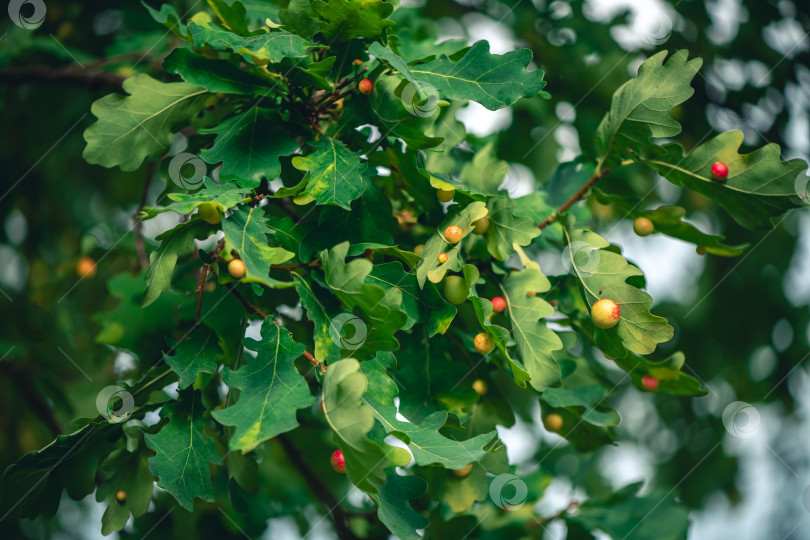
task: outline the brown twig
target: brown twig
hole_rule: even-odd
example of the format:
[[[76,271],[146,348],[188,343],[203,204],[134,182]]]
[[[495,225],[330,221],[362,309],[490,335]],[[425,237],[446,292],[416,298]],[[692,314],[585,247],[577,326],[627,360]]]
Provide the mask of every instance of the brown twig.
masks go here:
[[[198,287],[196,291],[197,297],[197,304],[195,318],[195,323],[199,322],[200,318],[205,281],[210,267],[210,265],[206,263],[203,266],[201,273]]]
[[[232,284],[225,284],[231,294],[233,294],[243,305],[248,312],[258,315],[263,319],[267,319],[269,316],[262,311],[236,290],[236,287]],[[326,365],[318,361],[312,354],[305,350],[303,354],[313,365],[314,367],[319,368],[322,374],[325,374],[327,367]],[[276,326],[281,326],[279,323],[275,322]]]
[[[246,298],[242,294],[237,291],[234,285],[229,283],[226,286],[231,294],[233,294],[243,305],[248,312],[252,313],[257,315],[263,319],[265,319],[269,316],[266,314],[253,304]]]
[[[51,83],[61,83],[72,84],[94,88],[104,87],[121,90],[125,77],[103,71],[94,71],[83,69],[77,66],[71,65],[59,68],[49,67],[44,66],[40,67],[10,68],[0,69],[0,84]]]
[[[336,84],[331,93],[324,93],[310,103],[310,108],[315,108],[319,110],[325,107],[328,103],[332,103],[349,94],[353,89],[350,90],[342,95],[339,95],[339,91],[349,85],[363,75],[368,71],[368,65],[351,77],[347,77],[342,79]]]
[[[133,217],[135,221],[134,228],[134,241],[137,257],[141,268],[146,268],[149,264],[149,260],[146,254],[145,246],[142,231],[143,222],[139,218],[140,215],[145,205],[151,181],[155,171],[155,163],[153,162],[148,164],[147,171],[142,190],[139,205]]]
[[[271,269],[284,270],[291,270],[300,268],[319,267],[322,265],[319,261],[313,261],[309,263],[302,263],[286,265],[281,264],[271,265]]]
[[[275,438],[284,451],[289,461],[304,479],[311,491],[321,502],[327,511],[327,516],[332,515],[338,537],[342,539],[354,539],[358,538],[348,526],[346,513],[330,489],[312,469],[286,434],[281,434]]]
[[[538,229],[542,230],[553,222],[556,218],[558,216],[566,211],[572,205],[583,198],[590,189],[605,176],[611,171],[605,169],[594,175],[569,199],[564,203],[550,216],[538,225]]]

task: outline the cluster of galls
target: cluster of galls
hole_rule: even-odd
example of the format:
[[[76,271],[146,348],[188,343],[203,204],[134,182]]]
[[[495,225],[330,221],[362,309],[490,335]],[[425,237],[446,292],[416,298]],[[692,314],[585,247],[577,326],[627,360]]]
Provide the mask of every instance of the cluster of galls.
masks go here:
[[[634,220],[633,227],[634,232],[639,236],[644,237],[656,232],[654,224],[648,217],[640,216]],[[724,182],[728,178],[729,168],[724,162],[716,162],[711,165],[710,171],[711,177],[718,182]],[[697,245],[696,252],[700,255],[704,255],[708,252],[705,245]]]

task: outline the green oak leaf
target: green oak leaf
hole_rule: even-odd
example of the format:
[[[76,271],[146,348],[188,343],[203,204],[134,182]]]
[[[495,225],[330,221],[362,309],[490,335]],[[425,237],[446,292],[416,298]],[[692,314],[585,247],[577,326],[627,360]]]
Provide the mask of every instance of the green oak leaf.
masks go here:
[[[307,39],[313,39],[315,35],[320,29],[320,22],[315,18],[311,8],[311,0],[290,0],[286,9],[279,9],[278,16],[281,24],[287,29]]]
[[[179,258],[192,254],[194,250],[194,240],[207,238],[214,229],[211,225],[200,219],[196,219],[189,222],[183,223],[159,235],[156,239],[161,241],[161,246],[150,254],[150,262],[146,272],[146,280],[147,284],[143,300],[142,307],[150,306],[161,294],[169,289],[175,267]]]
[[[443,139],[441,143],[426,153],[425,168],[435,174],[444,175],[450,175],[457,167],[457,163],[450,152],[466,139],[467,133],[464,124],[457,119],[457,112],[464,107],[465,102],[456,101],[447,106],[442,108],[437,120],[427,134],[433,137],[439,137]],[[468,190],[463,187],[462,191]]]
[[[642,481],[625,487],[607,497],[589,500],[579,506],[576,512],[567,516],[565,520],[582,525],[587,531],[596,530],[603,531],[608,537],[641,540],[686,539],[689,525],[689,512],[686,506],[676,501],[676,495],[673,488],[665,492],[662,488],[642,495],[637,494],[642,486]]]
[[[467,476],[460,478],[444,474],[444,478],[433,478],[430,484],[432,489],[456,513],[463,513],[472,509],[476,502],[483,501],[487,499],[489,482],[484,467],[474,463],[472,471]]]
[[[412,85],[408,86],[407,82],[396,76],[381,76],[375,82],[374,91],[370,98],[370,107],[386,136],[399,137],[411,146],[423,149],[434,147],[441,143],[443,139],[436,137],[431,137],[426,134],[434,124],[439,108],[436,103],[436,98],[423,91],[417,92]]]
[[[707,252],[721,256],[737,256],[741,254],[748,248],[750,244],[742,244],[734,246],[723,243],[724,236],[707,234],[701,231],[694,225],[684,220],[687,211],[683,208],[676,206],[661,206],[653,210],[644,210],[639,208],[640,203],[634,203],[620,196],[603,192],[597,188],[593,192],[600,203],[614,205],[631,218],[643,217],[649,219],[654,225],[653,234],[660,233],[700,246],[706,247]]]
[[[241,1],[227,0],[207,0],[207,2],[221,21],[229,28],[238,34],[245,35],[249,32],[247,22],[247,15],[245,6]]]
[[[484,40],[476,42],[471,48],[459,52],[450,57],[444,54],[427,63],[410,66],[409,72],[415,79],[433,86],[447,99],[456,100],[474,100],[492,111],[511,105],[521,98],[527,98],[539,95],[547,83],[543,80],[544,72],[540,68],[530,72],[525,69],[532,60],[532,52],[527,49],[512,51],[502,55],[491,54],[489,43]]]
[[[275,73],[284,78],[292,85],[300,87],[312,87],[318,90],[322,90],[331,92],[333,88],[330,82],[329,77],[334,64],[337,60],[337,56],[329,56],[320,61],[314,61],[304,65],[300,60],[295,60],[291,58],[283,58],[280,63],[266,65],[268,71]]]
[[[685,155],[682,147],[676,143],[665,145],[660,154],[642,161],[656,170],[673,184],[691,189],[711,199],[724,208],[737,223],[749,229],[769,227],[772,220],[790,209],[807,206],[807,163],[800,158],[784,162],[780,160],[780,147],[773,142],[749,154],[740,154],[739,150],[744,138],[742,131],[730,131],[721,134],[702,144]],[[711,165],[717,161],[725,163],[729,169],[729,176],[722,183],[712,178]]]
[[[640,66],[637,77],[627,82],[614,92],[610,109],[597,127],[596,138],[598,151],[601,156],[601,163],[610,168],[616,165],[625,153],[642,153],[651,145],[650,138],[673,137],[681,132],[681,125],[669,115],[670,111],[691,97],[694,91],[690,84],[703,62],[698,58],[687,61],[689,51],[681,50],[673,54],[664,65],[667,51],[662,51],[649,58]]]
[[[466,237],[472,233],[474,222],[486,216],[488,212],[485,202],[475,201],[464,208],[448,215],[439,226],[436,233],[426,242],[422,252],[422,261],[417,268],[417,275],[419,286],[423,288],[427,280],[433,283],[439,283],[448,271],[460,271],[462,263],[460,259],[461,248]],[[444,237],[444,230],[453,225],[460,227],[463,234],[462,240],[454,245],[448,243]],[[444,263],[440,263],[436,257],[443,252],[448,255],[448,260]],[[455,206],[450,208],[455,211]]]
[[[428,518],[419,513],[410,505],[409,501],[421,497],[426,492],[427,484],[423,479],[417,476],[401,476],[395,472],[389,470],[385,484],[377,494],[370,494],[371,499],[378,505],[377,515],[380,520],[396,538],[403,540],[418,540],[423,538],[416,530],[427,528],[429,522]]]
[[[204,408],[199,393],[195,391],[186,391],[181,394],[180,401],[170,403],[164,406],[161,412],[161,417],[170,420],[157,433],[144,435],[147,446],[157,453],[148,460],[151,473],[158,478],[157,484],[171,494],[183,508],[191,512],[194,508],[194,499],[198,497],[204,501],[213,502],[216,496],[212,482],[209,462],[220,466],[222,461],[216,449],[215,440],[202,430],[208,423],[203,417]]]
[[[609,394],[609,390],[603,386],[597,385],[566,387],[563,380],[563,387],[557,388],[548,388],[543,391],[542,398],[549,406],[556,408],[573,408],[578,411],[584,409],[581,415],[582,419],[592,424],[604,427],[615,426],[619,424],[620,418],[615,410],[597,408]]]
[[[381,405],[390,406],[394,406],[394,399],[398,393],[398,388],[395,382],[388,373],[388,370],[394,370],[396,366],[396,360],[393,354],[389,352],[382,351],[377,353],[375,357],[360,364],[361,371],[368,381],[367,389],[364,395],[369,397]]]
[[[279,157],[290,155],[298,149],[298,143],[283,130],[280,118],[275,112],[257,107],[252,107],[245,112],[228,118],[214,128],[199,130],[205,134],[216,134],[216,138],[213,146],[200,152],[200,157],[209,164],[223,163],[219,176],[225,180],[235,180],[240,186],[253,188],[258,187],[263,179],[272,180],[278,177],[281,171]]]
[[[324,251],[320,255],[327,284],[335,296],[351,311],[357,310],[362,313],[366,335],[362,345],[363,349],[380,350],[395,350],[399,347],[394,333],[405,326],[408,317],[403,310],[403,292],[397,287],[384,288],[377,280],[370,278],[374,265],[368,259],[360,258],[345,263],[349,247],[348,241]]]
[[[565,227],[565,235],[568,246],[565,255],[570,262],[572,272],[578,279],[582,287],[583,296],[589,309],[600,298],[611,299],[619,305],[621,312],[620,320],[616,326],[607,330],[595,328],[596,344],[611,357],[620,357],[626,354],[625,349],[637,354],[651,354],[658,344],[670,340],[674,334],[674,330],[665,319],[649,313],[654,301],[649,294],[627,282],[631,278],[644,275],[642,271],[630,264],[619,254],[607,249],[611,245],[604,238],[586,229],[572,229],[570,223]]]
[[[705,396],[709,391],[704,388],[700,380],[682,371],[686,359],[682,352],[678,351],[667,358],[659,361],[653,361],[641,356],[629,354],[624,357],[618,357],[614,360],[619,367],[630,375],[636,387],[643,391],[647,391],[642,384],[642,379],[646,374],[654,377],[660,382],[656,392],[687,396]]]
[[[444,299],[434,284],[428,282],[424,288],[420,288],[415,274],[407,273],[400,262],[392,262],[374,266],[368,278],[371,283],[376,283],[384,289],[399,289],[402,293],[402,310],[407,316],[406,322],[402,329],[407,331],[415,324],[420,322],[425,325],[429,337],[446,331],[458,310]]]
[[[339,306],[334,306],[331,300],[331,293],[326,289],[317,285],[307,276],[303,272],[293,271],[292,276],[296,282],[295,289],[299,296],[302,306],[306,311],[307,318],[314,326],[312,337],[315,347],[314,356],[322,362],[329,364],[341,359],[341,351],[340,340],[334,340],[330,332],[330,327],[334,319],[339,313]]]
[[[124,171],[135,171],[146,158],[156,158],[171,146],[173,133],[191,123],[204,106],[206,89],[183,82],[171,83],[162,83],[145,74],[138,74],[123,81],[123,90],[130,95],[109,94],[94,102],[90,110],[99,119],[85,130],[84,137],[87,144],[82,155],[87,162],[109,168],[118,166]]]
[[[531,219],[515,215],[516,202],[508,198],[491,198],[488,202],[488,217],[491,226],[487,232],[487,248],[490,254],[498,260],[505,261],[515,252],[514,245],[527,246],[531,244],[533,239],[540,235],[540,231]]]
[[[510,331],[501,325],[492,323],[493,309],[491,300],[474,296],[469,297],[473,306],[476,317],[484,331],[492,338],[497,348],[507,361],[512,372],[515,383],[520,387],[526,387],[526,383],[531,380],[531,376],[524,365],[509,354],[508,349],[511,338]],[[471,265],[466,265],[463,270],[466,283],[470,288],[477,281],[479,274],[477,269]]]
[[[346,472],[350,480],[359,488],[368,493],[378,493],[380,485],[384,484],[386,479],[385,469],[392,457],[392,448],[381,444],[368,436],[375,424],[375,417],[372,409],[360,400],[367,390],[368,381],[361,371],[359,361],[349,358],[330,364],[323,379],[323,407],[326,419],[330,427],[341,441],[340,445],[346,461]]]
[[[195,49],[207,45],[219,51],[232,51],[240,54],[247,60],[253,62],[254,58],[271,62],[279,62],[284,58],[304,58],[312,44],[298,35],[279,29],[275,29],[265,33],[259,33],[246,37],[238,35],[219,25],[210,23],[203,25],[190,22],[188,26],[192,36]]]
[[[226,241],[232,249],[236,250],[246,267],[246,274],[242,281],[262,284],[271,287],[289,285],[269,277],[270,267],[274,264],[280,264],[292,258],[294,254],[280,247],[272,247],[268,244],[267,237],[272,231],[267,224],[267,219],[262,208],[242,206],[232,209],[230,216],[222,221],[222,228]]]
[[[173,355],[164,354],[163,358],[167,365],[177,374],[179,381],[179,389],[183,390],[195,381],[199,373],[216,373],[217,369],[216,357],[222,353],[216,334],[204,326],[198,326],[181,341],[176,343],[172,347]]]
[[[212,93],[239,94],[243,95],[264,94],[271,88],[266,80],[261,78],[237,67],[225,60],[208,59],[187,49],[178,48],[174,50],[163,62],[164,69],[167,73],[176,74],[183,78],[187,83],[204,88]]]
[[[349,257],[359,255],[368,249],[392,248],[396,245],[392,231],[396,227],[390,200],[377,188],[370,185],[360,197],[351,203],[351,211],[347,211],[340,207],[329,205],[322,209],[316,223],[302,224],[301,229],[307,229],[303,236],[298,254],[303,261],[310,261],[318,252],[332,247],[344,241],[350,241]]]
[[[349,41],[355,39],[369,39],[379,37],[385,29],[395,25],[394,21],[384,18],[392,13],[394,6],[390,3],[379,0],[313,0],[310,8],[322,19],[321,30],[328,43]]]
[[[541,392],[559,383],[561,375],[560,367],[552,356],[552,352],[563,349],[563,344],[557,334],[539,321],[554,313],[554,308],[542,298],[541,294],[550,290],[551,285],[547,278],[537,269],[529,268],[522,271],[510,274],[505,278],[501,288],[507,307],[504,313],[509,317],[512,329],[512,336],[517,346],[518,356],[529,373],[531,386]]]
[[[271,319],[265,319],[261,328],[261,340],[246,339],[244,343],[247,348],[257,353],[257,357],[237,370],[224,369],[223,380],[231,388],[240,390],[238,402],[224,409],[212,411],[212,415],[219,423],[236,428],[229,442],[229,448],[247,453],[263,442],[278,435],[292,430],[299,426],[295,411],[311,406],[316,400],[310,391],[305,378],[297,370],[293,362],[305,352],[305,347],[293,341],[288,330],[276,324]]]
[[[306,186],[302,194],[312,198],[320,205],[326,204],[337,205],[349,211],[350,204],[364,193],[367,187],[367,180],[362,176],[367,167],[366,163],[361,161],[359,153],[353,152],[340,141],[327,137],[323,137],[318,141],[309,144],[315,148],[314,152],[304,156],[297,156],[292,159],[292,164],[295,168],[307,172],[304,181]]]
[[[147,512],[152,495],[154,486],[154,479],[150,471],[145,447],[141,447],[137,452],[130,452],[124,449],[116,449],[106,457],[99,468],[99,475],[101,479],[95,494],[96,502],[106,501],[107,507],[101,519],[103,536],[122,529],[131,517],[139,517]],[[117,491],[123,491],[127,494],[125,501],[121,502],[116,499]]]
[[[182,21],[180,16],[175,7],[170,4],[162,4],[159,11],[149,6],[145,1],[140,2],[148,11],[155,21],[165,26],[173,33],[184,39],[189,39],[189,32],[187,27]]]
[[[224,0],[227,2],[234,3],[238,1],[244,5],[249,27],[254,25],[260,27],[266,25],[267,19],[276,20],[279,14],[280,8],[272,3],[265,0]]]
[[[173,202],[165,206],[157,207],[147,207],[142,210],[145,219],[151,218],[163,212],[172,211],[181,215],[190,214],[197,208],[205,204],[211,204],[221,213],[247,200],[244,194],[248,191],[234,183],[217,183],[208,177],[203,177],[204,188],[193,193],[175,192],[167,195]]]
[[[494,149],[494,143],[490,142],[478,151],[472,160],[466,162],[462,168],[459,178],[462,184],[470,188],[470,194],[477,194],[496,195],[508,171],[509,166],[507,162],[497,159]]]
[[[3,475],[3,489],[0,494],[5,516],[13,512],[21,518],[34,519],[41,515],[48,519],[56,514],[64,490],[74,500],[81,500],[94,491],[98,463],[115,448],[110,440],[115,440],[114,434],[121,428],[106,422],[102,425],[89,424],[69,434],[57,436],[53,441],[41,449],[27,453],[6,469]]]
[[[405,422],[397,419],[397,408],[393,406],[385,406],[377,404],[367,395],[360,400],[370,407],[376,418],[382,425],[386,432],[400,439],[408,445],[417,465],[425,466],[435,464],[439,464],[449,469],[458,469],[483,458],[487,452],[483,449],[496,435],[495,431],[478,435],[463,441],[448,438],[439,431],[447,423],[448,413],[444,411],[438,411],[428,416],[420,423]]]

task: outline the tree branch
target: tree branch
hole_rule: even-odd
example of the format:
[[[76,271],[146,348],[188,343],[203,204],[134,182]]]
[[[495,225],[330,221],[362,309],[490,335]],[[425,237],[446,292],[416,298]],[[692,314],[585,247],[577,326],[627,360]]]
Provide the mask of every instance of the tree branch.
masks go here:
[[[321,263],[318,261],[313,261],[309,263],[304,263],[285,265],[281,264],[271,265],[271,269],[287,270],[291,270],[301,268],[316,267],[320,267]]]
[[[311,491],[321,502],[327,510],[327,516],[332,516],[338,536],[342,539],[354,539],[358,538],[347,525],[347,516],[340,504],[329,488],[311,468],[307,462],[301,457],[301,453],[294,445],[285,433],[275,438],[284,451],[288,459],[307,483]]]
[[[43,67],[10,68],[0,69],[0,84],[10,84],[17,85],[29,83],[62,83],[83,86],[90,88],[111,88],[115,90],[121,90],[125,77],[120,76],[113,73],[102,71],[92,71],[70,65],[61,68]]]
[[[551,215],[538,225],[538,229],[542,230],[553,222],[556,218],[558,216],[564,212],[575,203],[582,199],[592,187],[611,171],[605,169],[590,178],[571,198],[564,203]]]
[[[259,316],[263,319],[265,319],[269,316],[266,314],[253,304],[245,297],[237,291],[234,285],[229,282],[226,286],[231,294],[233,294],[243,305],[248,312],[255,314]]]
[[[199,323],[201,311],[202,303],[202,299],[204,290],[205,282],[208,272],[210,265],[205,263],[201,271],[201,273],[198,288],[196,292],[197,294],[197,304],[195,318],[195,323]]]
[[[267,317],[269,316],[262,311],[245,297],[237,291],[234,285],[229,283],[226,286],[231,294],[233,294],[243,305],[248,312],[258,315],[263,319],[269,318]],[[302,354],[317,368],[319,368],[322,374],[326,372],[327,366],[316,359],[312,354],[305,350]],[[279,323],[274,323],[279,326]]]

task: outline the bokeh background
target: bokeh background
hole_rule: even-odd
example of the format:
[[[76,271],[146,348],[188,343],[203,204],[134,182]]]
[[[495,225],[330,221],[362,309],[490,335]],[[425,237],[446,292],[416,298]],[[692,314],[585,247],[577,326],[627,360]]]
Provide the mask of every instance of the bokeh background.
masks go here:
[[[810,352],[810,212],[793,211],[774,229],[749,234],[705,198],[682,191],[647,170],[631,168],[608,179],[610,189],[644,198],[645,205],[678,204],[707,232],[726,235],[731,244],[751,241],[752,247],[740,259],[698,256],[692,246],[656,235],[642,239],[632,234],[631,223],[606,206],[590,205],[598,229],[644,270],[658,312],[676,326],[676,338],[661,348],[686,352],[686,371],[702,380],[711,392],[701,399],[643,395],[631,388],[610,399],[623,418],[620,433],[628,440],[587,455],[577,455],[540,427],[539,413],[502,432],[511,460],[528,472],[539,462],[557,475],[537,510],[546,516],[564,507],[580,485],[617,487],[642,479],[646,489],[670,485],[693,511],[690,539],[810,539]],[[142,194],[144,170],[128,173],[89,166],[81,158],[91,102],[111,90],[109,82],[88,74],[102,72],[124,77],[140,70],[161,78],[160,59],[172,46],[171,39],[138,2],[118,0],[46,0],[47,18],[38,30],[22,30],[5,17],[0,22],[0,224],[0,465],[4,468],[25,453],[44,446],[74,418],[95,415],[98,390],[126,376],[142,355],[159,355],[163,343],[162,322],[126,312],[121,319],[154,331],[154,339],[125,350],[95,343],[103,322],[93,314],[113,309],[121,301],[107,290],[107,277],[136,268],[131,218],[142,198],[152,203],[165,187],[158,182]],[[784,158],[810,158],[810,2],[796,0],[585,0],[402,0],[403,8],[414,8],[436,20],[436,39],[490,40],[494,53],[527,46],[545,73],[552,99],[524,101],[496,113],[472,104],[458,114],[471,134],[497,141],[500,157],[511,162],[508,179],[519,195],[547,182],[558,164],[594,152],[593,134],[615,91],[653,51],[685,49],[705,60],[692,98],[675,112],[685,129],[681,140],[688,149],[717,131],[742,129],[747,147],[780,143]],[[54,520],[16,523],[0,519],[0,530],[10,538],[97,538],[103,506],[90,497],[76,503],[65,496]],[[120,537],[140,537],[155,524],[151,538],[242,537],[214,508],[204,506],[194,517],[179,511],[164,523],[146,515],[144,529],[125,529]],[[299,525],[270,503],[254,516],[251,530],[273,539],[299,538]],[[85,254],[99,261],[96,277],[78,282],[74,265]],[[725,407],[736,400],[750,405],[734,425],[722,422]],[[559,254],[549,253],[539,261],[546,274],[564,273]],[[161,228],[158,221],[143,226],[149,250]],[[48,71],[76,72],[74,80],[49,80]],[[545,537],[565,537],[564,526],[552,524]],[[181,13],[195,6],[193,1],[172,1]],[[331,538],[333,533],[324,526],[308,538]]]

